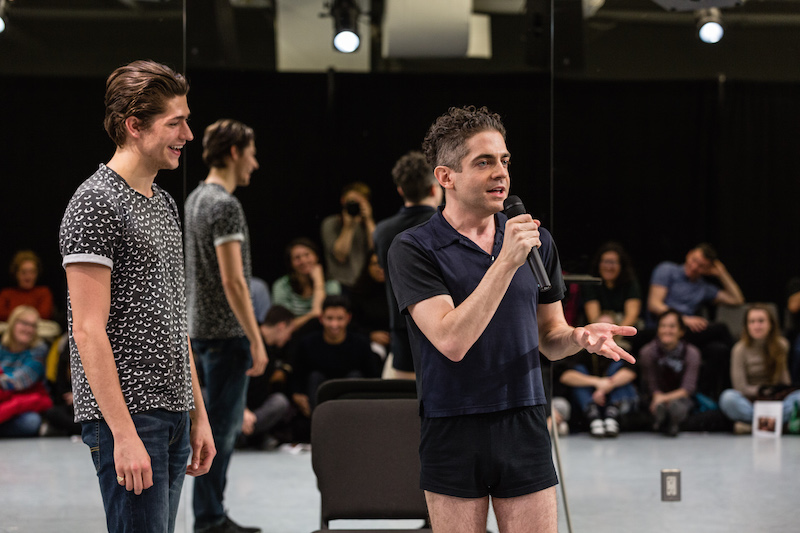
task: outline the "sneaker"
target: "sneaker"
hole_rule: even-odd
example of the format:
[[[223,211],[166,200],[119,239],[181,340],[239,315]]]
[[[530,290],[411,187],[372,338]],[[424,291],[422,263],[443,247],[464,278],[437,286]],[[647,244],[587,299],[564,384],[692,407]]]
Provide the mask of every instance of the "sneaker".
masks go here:
[[[590,433],[592,437],[599,438],[603,438],[606,436],[606,432],[604,423],[602,419],[597,418],[591,421],[590,426]]]
[[[605,437],[616,438],[619,434],[619,426],[618,421],[614,418],[609,417],[604,420],[604,427]]]
[[[741,435],[748,434],[752,434],[752,425],[745,422],[737,421],[734,425],[734,434]]]
[[[567,422],[562,420],[557,426],[557,432],[559,436],[565,436],[569,434],[569,426]]]
[[[226,516],[225,521],[218,525],[199,529],[195,528],[195,533],[261,533],[262,529],[255,527],[249,527],[241,526],[232,521],[229,517]]]

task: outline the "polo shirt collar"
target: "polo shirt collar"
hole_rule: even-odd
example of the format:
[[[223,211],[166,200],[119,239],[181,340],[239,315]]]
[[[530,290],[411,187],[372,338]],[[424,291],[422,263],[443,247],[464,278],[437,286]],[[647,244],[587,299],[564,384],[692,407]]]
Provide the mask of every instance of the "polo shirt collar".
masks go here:
[[[455,243],[459,243],[473,247],[478,247],[475,243],[455,230],[443,216],[443,212],[444,206],[440,206],[430,220],[431,228],[431,245],[433,249],[440,249]],[[504,229],[507,218],[503,212],[499,212],[494,215],[495,225],[494,249],[498,251],[502,244],[504,235]]]

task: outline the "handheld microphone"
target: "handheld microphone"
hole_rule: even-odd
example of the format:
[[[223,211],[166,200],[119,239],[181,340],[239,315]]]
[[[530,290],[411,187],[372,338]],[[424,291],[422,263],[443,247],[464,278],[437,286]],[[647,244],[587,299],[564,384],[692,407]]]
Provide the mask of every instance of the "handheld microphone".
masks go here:
[[[551,283],[542,261],[541,256],[537,247],[533,247],[527,258],[527,262],[533,273],[539,287],[540,292],[545,292],[551,289]],[[527,212],[519,197],[511,195],[504,202],[504,212],[509,219]]]

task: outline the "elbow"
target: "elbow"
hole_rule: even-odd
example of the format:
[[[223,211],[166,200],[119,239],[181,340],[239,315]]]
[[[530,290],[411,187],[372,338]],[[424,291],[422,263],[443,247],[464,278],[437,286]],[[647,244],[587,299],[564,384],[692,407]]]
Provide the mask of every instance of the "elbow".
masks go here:
[[[466,356],[468,349],[462,346],[458,341],[458,339],[454,339],[454,340],[441,343],[436,347],[440,352],[444,356],[451,361],[456,362],[461,362]]]
[[[91,341],[92,338],[97,338],[101,333],[105,336],[106,332],[104,327],[97,326],[90,323],[78,321],[74,321],[72,329],[73,338],[79,351]]]
[[[240,278],[236,277],[230,278],[222,278],[222,285],[224,293],[230,298],[230,295],[237,295],[244,294],[244,291],[248,288],[243,276]]]

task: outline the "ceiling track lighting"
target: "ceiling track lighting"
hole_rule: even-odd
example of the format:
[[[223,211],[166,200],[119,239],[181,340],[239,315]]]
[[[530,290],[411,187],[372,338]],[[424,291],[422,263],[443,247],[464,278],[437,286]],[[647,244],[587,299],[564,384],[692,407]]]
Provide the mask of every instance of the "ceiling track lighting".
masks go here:
[[[358,32],[358,18],[362,12],[356,0],[333,0],[330,4],[330,15],[333,19],[334,29],[333,45],[336,50],[343,53],[352,53],[358,50],[360,43],[360,38]]]
[[[3,33],[6,28],[6,16],[5,12],[6,10],[6,0],[0,0],[0,33]]]
[[[698,36],[702,42],[710,44],[716,44],[724,37],[724,28],[720,11],[717,7],[710,8],[696,11],[697,21]]]

